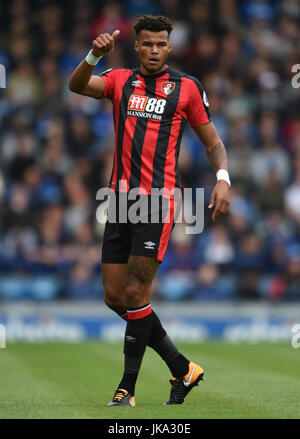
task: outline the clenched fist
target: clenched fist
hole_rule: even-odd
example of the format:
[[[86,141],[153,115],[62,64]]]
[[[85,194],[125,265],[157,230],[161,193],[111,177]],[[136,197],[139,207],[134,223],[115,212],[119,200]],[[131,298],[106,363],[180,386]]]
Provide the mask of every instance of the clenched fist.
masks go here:
[[[97,38],[93,40],[92,45],[93,49],[92,50],[92,54],[97,57],[101,56],[114,50],[114,42],[115,38],[119,35],[120,31],[119,30],[115,30],[112,35],[107,34],[109,33],[101,34],[97,37]]]

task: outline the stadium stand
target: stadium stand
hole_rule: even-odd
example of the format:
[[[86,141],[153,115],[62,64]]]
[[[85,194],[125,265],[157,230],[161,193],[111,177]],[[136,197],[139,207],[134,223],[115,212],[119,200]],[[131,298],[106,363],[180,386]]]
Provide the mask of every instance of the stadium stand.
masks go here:
[[[175,227],[165,259],[159,270],[154,287],[155,300],[177,301],[182,300],[210,301],[223,300],[300,300],[300,89],[292,86],[292,66],[300,62],[300,2],[296,0],[208,1],[181,2],[177,0],[145,1],[44,1],[14,0],[1,3],[0,50],[0,63],[6,67],[7,87],[0,89],[0,201],[1,209],[0,232],[0,300],[18,300],[27,298],[39,301],[58,299],[80,300],[101,299],[103,295],[100,254],[103,228],[95,219],[99,203],[96,199],[96,190],[107,185],[111,171],[114,146],[113,122],[110,102],[96,100],[71,93],[68,88],[68,80],[73,70],[89,51],[92,39],[99,33],[120,29],[116,50],[102,59],[97,68],[98,73],[110,67],[132,67],[137,63],[132,46],[134,39],[132,27],[136,17],[146,13],[167,15],[175,23],[172,35],[173,52],[169,60],[170,65],[199,78],[208,94],[213,121],[227,148],[232,185],[230,213],[222,221],[213,225],[206,207],[204,232],[198,235],[185,235],[180,224]],[[206,206],[215,180],[203,148],[191,129],[186,129],[181,147],[180,166],[183,187],[204,187]]]

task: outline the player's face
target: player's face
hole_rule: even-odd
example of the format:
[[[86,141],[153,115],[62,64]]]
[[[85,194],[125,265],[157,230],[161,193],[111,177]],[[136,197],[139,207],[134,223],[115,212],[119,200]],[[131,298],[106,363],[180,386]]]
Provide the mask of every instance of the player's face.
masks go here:
[[[164,65],[166,61],[168,55],[171,50],[171,46],[169,42],[169,36],[167,31],[153,32],[146,30],[141,30],[138,35],[138,39],[135,43],[135,50],[137,51],[142,67],[142,73],[149,74],[153,74],[158,73],[164,69]]]

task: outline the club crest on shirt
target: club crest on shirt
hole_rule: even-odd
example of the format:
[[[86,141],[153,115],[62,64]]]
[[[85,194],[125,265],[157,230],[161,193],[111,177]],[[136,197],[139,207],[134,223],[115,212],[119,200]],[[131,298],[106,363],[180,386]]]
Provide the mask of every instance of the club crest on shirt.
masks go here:
[[[175,87],[176,84],[173,82],[163,82],[161,86],[162,87],[162,91],[167,95],[171,94],[174,91]]]

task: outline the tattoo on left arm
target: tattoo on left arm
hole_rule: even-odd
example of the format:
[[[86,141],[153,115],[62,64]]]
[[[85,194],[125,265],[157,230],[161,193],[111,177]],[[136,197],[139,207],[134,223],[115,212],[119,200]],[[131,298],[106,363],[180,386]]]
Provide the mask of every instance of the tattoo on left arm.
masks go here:
[[[209,149],[207,149],[207,153],[209,161],[214,171],[215,172],[216,172],[220,169],[227,169],[227,154],[224,145],[222,141],[221,141],[216,144],[216,145]]]

